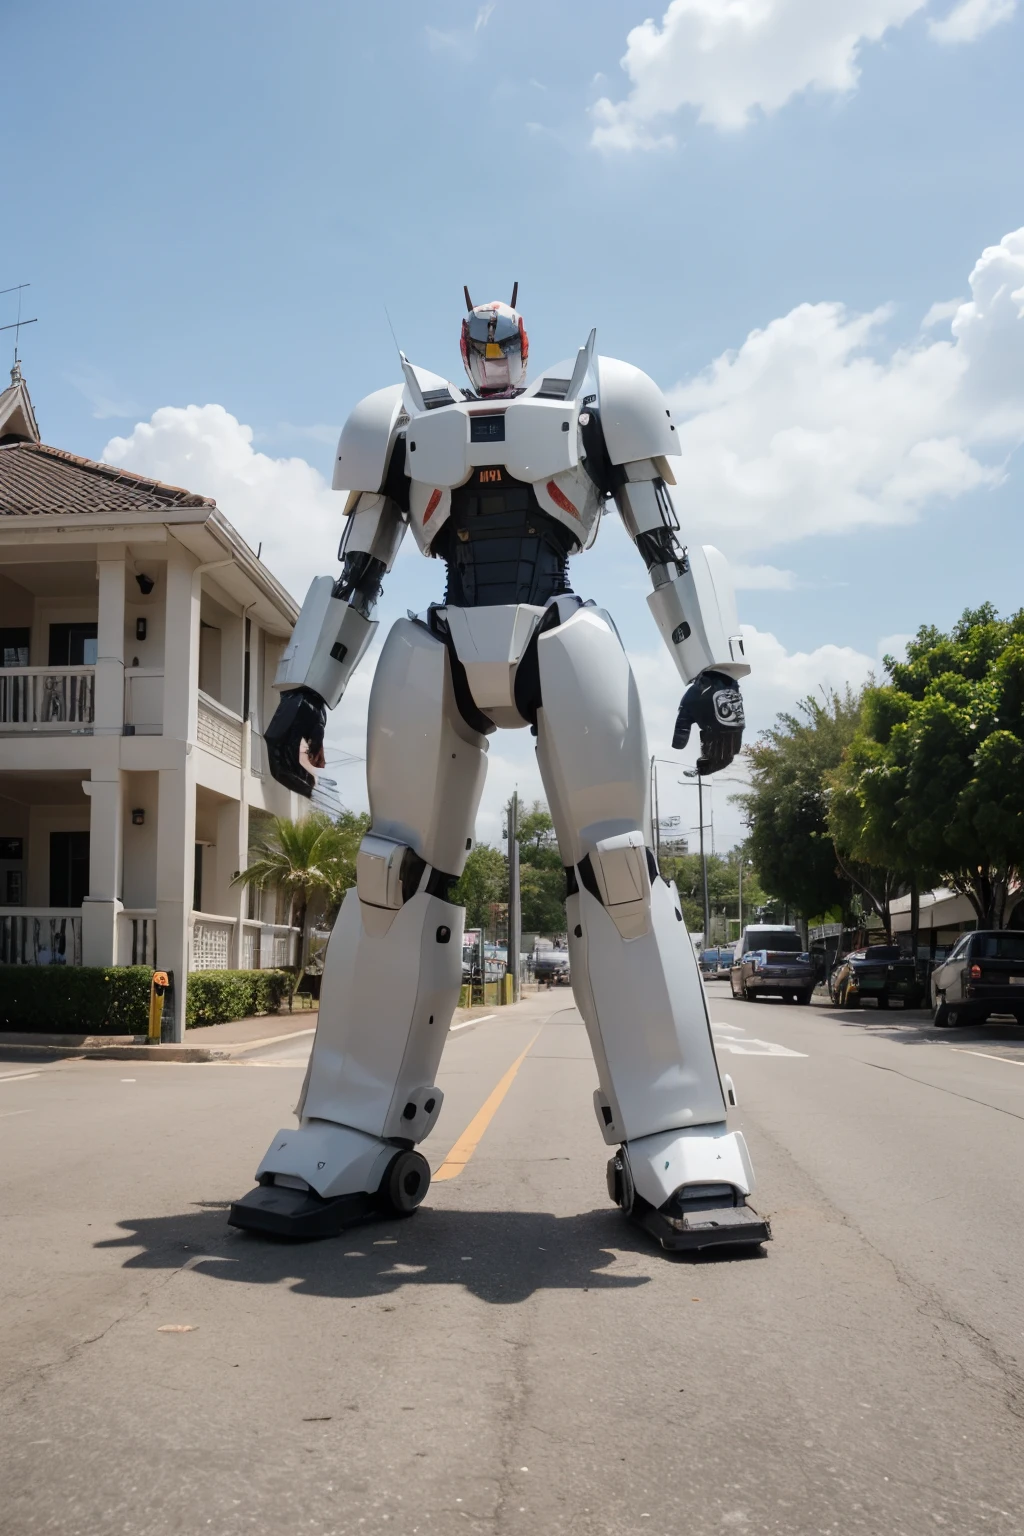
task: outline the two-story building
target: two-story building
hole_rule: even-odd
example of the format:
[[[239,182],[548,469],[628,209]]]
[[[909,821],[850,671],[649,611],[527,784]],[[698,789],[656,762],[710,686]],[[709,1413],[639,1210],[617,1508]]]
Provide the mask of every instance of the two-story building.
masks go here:
[[[174,973],[175,1038],[181,1038],[188,970],[268,966],[296,960],[296,935],[279,903],[232,884],[266,815],[299,816],[307,805],[268,777],[261,731],[277,702],[269,684],[298,612],[292,599],[209,498],[43,445],[24,379],[16,365],[10,388],[0,394],[0,963],[153,964]]]

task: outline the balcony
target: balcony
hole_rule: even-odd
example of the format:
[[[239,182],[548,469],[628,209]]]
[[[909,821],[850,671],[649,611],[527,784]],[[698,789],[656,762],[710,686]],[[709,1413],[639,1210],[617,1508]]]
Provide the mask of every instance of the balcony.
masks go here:
[[[81,909],[7,907],[0,909],[0,965],[81,965]]]
[[[95,668],[91,666],[68,667],[29,667],[0,669],[0,733],[34,732],[92,734],[95,715]]]
[[[234,766],[242,767],[244,752],[245,723],[241,717],[204,692],[199,691],[198,698],[196,737],[200,745]]]

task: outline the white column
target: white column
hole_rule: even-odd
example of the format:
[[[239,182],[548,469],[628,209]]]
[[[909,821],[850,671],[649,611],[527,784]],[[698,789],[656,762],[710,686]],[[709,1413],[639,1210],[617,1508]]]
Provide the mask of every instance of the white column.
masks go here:
[[[168,551],[164,651],[164,684],[163,735],[183,741],[195,741],[198,697],[200,593],[198,581],[192,580],[196,561],[172,538]]]
[[[122,785],[119,764],[119,743],[115,740],[96,745],[100,762],[93,767],[90,781],[84,787],[90,799],[90,867],[89,890],[82,907],[82,961],[84,965],[107,966],[117,963],[117,917],[122,908],[122,840],[123,818]]]
[[[222,803],[217,816],[216,877],[215,895],[211,910],[236,919],[229,955],[229,967],[240,968],[242,957],[242,924],[247,905],[245,887],[231,883],[235,872],[244,869],[247,863],[247,836],[248,808],[244,799]]]
[[[178,768],[159,770],[156,888],[156,939],[158,968],[173,973],[173,1039],[179,1042],[184,1039],[185,1007],[189,957],[189,916],[192,904],[195,833],[195,775],[190,751],[185,749]]]
[[[98,630],[95,681],[95,713],[94,732],[98,735],[121,735],[123,731],[124,711],[125,555],[123,545],[104,547],[101,557],[97,562],[98,592]]]

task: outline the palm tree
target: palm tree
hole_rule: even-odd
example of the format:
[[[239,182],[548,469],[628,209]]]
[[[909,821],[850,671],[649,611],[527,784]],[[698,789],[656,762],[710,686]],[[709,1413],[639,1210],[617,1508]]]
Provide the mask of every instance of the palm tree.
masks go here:
[[[336,820],[321,810],[314,810],[304,819],[273,818],[259,842],[251,849],[249,866],[237,876],[235,882],[261,890],[275,888],[288,893],[290,925],[300,928],[299,963],[293,975],[289,995],[289,1010],[306,970],[309,935],[315,916],[332,921],[345,893],[355,882],[355,861],[359,843],[369,823],[369,817],[346,811]]]

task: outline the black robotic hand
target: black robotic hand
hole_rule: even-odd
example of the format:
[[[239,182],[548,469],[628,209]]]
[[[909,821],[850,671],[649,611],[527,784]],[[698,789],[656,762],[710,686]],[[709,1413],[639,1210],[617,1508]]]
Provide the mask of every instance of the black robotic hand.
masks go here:
[[[701,754],[697,761],[697,772],[703,776],[719,770],[730,764],[741,747],[745,718],[742,698],[735,680],[721,672],[707,670],[699,675],[689,686],[679,706],[672,743],[674,750],[687,746],[692,726],[700,728]]]
[[[326,722],[326,705],[319,695],[310,689],[296,688],[284,692],[269,726],[264,734],[272,777],[285,787],[306,797],[311,797],[316,780],[300,763],[300,747],[305,741],[309,760],[314,767],[325,767],[323,745]]]

